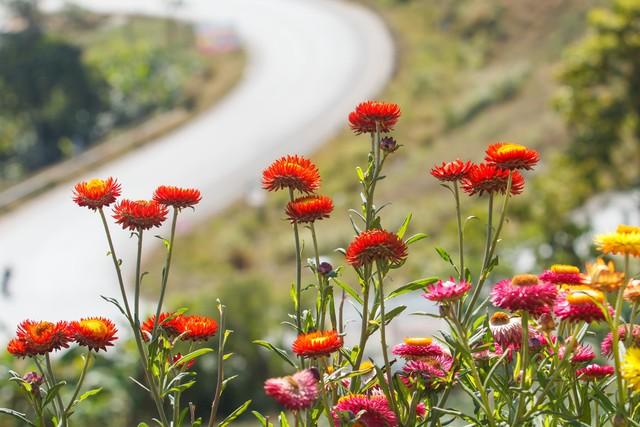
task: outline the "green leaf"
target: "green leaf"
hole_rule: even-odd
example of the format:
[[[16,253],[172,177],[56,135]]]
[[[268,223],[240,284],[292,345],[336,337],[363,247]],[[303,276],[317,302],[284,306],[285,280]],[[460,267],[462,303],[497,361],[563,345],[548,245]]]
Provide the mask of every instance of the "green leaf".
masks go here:
[[[411,236],[411,237],[407,239],[405,243],[408,245],[410,245],[412,244],[428,237],[428,235],[424,233],[418,233]]]
[[[411,221],[412,215],[410,212],[406,217],[404,221],[396,234],[401,239],[403,238]]]
[[[294,362],[290,360],[288,356],[285,351],[276,347],[272,344],[266,341],[262,340],[254,340],[253,343],[259,345],[268,349],[272,351],[289,364],[294,368],[296,368],[296,366]]]
[[[26,414],[21,413],[11,409],[5,408],[0,408],[0,413],[3,413],[14,417],[26,423],[30,426],[31,426],[35,427],[36,425],[26,417]]]
[[[260,423],[262,427],[268,427],[271,425],[263,415],[256,411],[252,411],[252,414],[257,418]]]
[[[290,427],[290,423],[289,425],[285,412],[281,412],[278,418],[279,418],[280,423],[280,427]]]
[[[360,304],[364,304],[362,299],[354,289],[348,284],[337,278],[333,278],[332,280],[342,289],[355,300]]]
[[[64,381],[60,381],[62,382],[59,382],[49,389],[47,391],[46,397],[44,401],[43,406],[44,407],[51,402],[60,391],[60,389],[67,383]]]
[[[79,403],[87,399],[88,398],[98,394],[102,391],[102,387],[100,387],[88,391],[82,394],[77,400],[74,404]]]
[[[357,168],[356,166],[356,171],[358,178],[361,182],[364,182],[365,180],[364,172],[363,172],[362,168],[358,166]]]
[[[434,283],[439,279],[436,277],[428,277],[413,281],[401,286],[393,291],[389,293],[385,300],[389,300],[401,295],[418,290],[422,289],[429,284]]]
[[[222,421],[219,425],[219,427],[225,427],[228,425],[246,411],[250,404],[251,404],[252,400],[247,400],[247,401],[237,408]]]
[[[435,249],[438,254],[445,262],[452,263],[452,260],[450,256],[447,252],[447,251],[442,248],[438,247],[435,248]]]
[[[209,348],[201,348],[181,357],[181,358],[171,365],[170,370],[172,370],[181,365],[185,364],[194,359],[198,357],[208,353],[213,352],[213,349]]]

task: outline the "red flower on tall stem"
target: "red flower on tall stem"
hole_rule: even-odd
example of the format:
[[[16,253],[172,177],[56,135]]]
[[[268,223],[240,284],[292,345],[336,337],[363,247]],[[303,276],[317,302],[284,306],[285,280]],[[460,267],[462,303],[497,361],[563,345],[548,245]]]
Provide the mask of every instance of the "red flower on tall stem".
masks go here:
[[[366,264],[378,261],[388,262],[389,264],[398,265],[405,261],[408,255],[408,250],[407,246],[396,234],[385,230],[377,229],[361,232],[350,244],[346,250],[346,258],[348,263],[355,267],[361,267]]]
[[[170,337],[175,337],[179,335],[181,330],[180,324],[182,315],[178,315],[175,313],[170,313],[161,313],[158,322],[158,329],[162,330]],[[143,339],[148,340],[152,333],[156,316],[152,315],[144,321],[144,322],[141,326],[141,330]]]
[[[489,164],[505,169],[520,169],[531,170],[539,161],[539,156],[537,151],[521,145],[505,142],[499,142],[489,146],[486,151],[485,161]]]
[[[146,230],[151,228],[160,226],[166,219],[168,212],[167,207],[153,200],[142,200],[134,201],[127,199],[123,199],[113,208],[113,217],[116,221],[116,223],[121,225],[125,230],[128,229],[132,231]]]
[[[317,190],[320,184],[320,176],[317,167],[309,160],[301,156],[293,155],[287,155],[275,161],[263,171],[262,182],[263,188],[269,191],[275,191],[286,188],[299,191],[303,193],[311,193]]]
[[[218,325],[215,320],[206,316],[196,315],[190,315],[186,316],[182,316],[176,320],[178,331],[181,336],[181,340],[186,341],[206,341],[215,335],[218,329]]]
[[[384,134],[391,131],[399,119],[401,112],[399,106],[393,103],[388,103],[376,101],[366,101],[357,105],[354,111],[349,114],[349,120],[351,129],[357,134],[366,133],[374,133],[377,129]]]
[[[31,355],[28,350],[27,345],[25,341],[18,338],[14,338],[9,341],[7,347],[7,351],[14,356],[21,358],[26,357]]]
[[[92,210],[108,206],[117,200],[115,199],[121,195],[121,186],[114,178],[110,177],[105,180],[101,179],[92,179],[88,181],[83,181],[76,184],[73,193],[73,201],[81,207],[87,207]]]
[[[296,355],[306,357],[315,357],[328,355],[340,349],[343,344],[343,338],[334,330],[328,331],[318,331],[305,334],[300,334],[292,344],[292,350]]]
[[[107,346],[113,346],[113,341],[117,340],[116,334],[117,330],[114,324],[111,320],[100,317],[83,318],[80,321],[72,322],[70,326],[72,336],[79,345],[88,347],[88,348],[97,352],[101,349],[105,351]]]
[[[473,165],[470,161],[464,162],[458,159],[451,162],[444,162],[439,166],[437,165],[432,168],[430,172],[435,178],[442,182],[458,181],[466,177]]]
[[[153,200],[163,205],[180,209],[188,207],[193,207],[201,201],[201,194],[199,190],[190,188],[181,188],[173,186],[160,186],[154,191]]]
[[[462,181],[462,187],[465,192],[471,196],[477,194],[482,195],[485,193],[494,194],[496,193],[505,194],[507,190],[508,180],[510,171],[506,169],[502,169],[494,165],[484,164],[473,165],[466,176]],[[512,181],[510,193],[515,196],[521,193],[524,189],[524,179],[520,173],[515,171],[511,171],[512,177]]]
[[[22,341],[25,346],[25,354],[29,356],[34,356],[38,354],[45,354],[63,348],[68,348],[69,342],[74,340],[68,323],[63,321],[55,323],[44,321],[39,321],[25,320],[19,324],[17,331],[17,340]],[[17,348],[18,344],[13,344]]]
[[[288,203],[285,210],[288,218],[292,223],[309,223],[329,217],[334,207],[331,198],[324,196],[311,195],[298,198]]]

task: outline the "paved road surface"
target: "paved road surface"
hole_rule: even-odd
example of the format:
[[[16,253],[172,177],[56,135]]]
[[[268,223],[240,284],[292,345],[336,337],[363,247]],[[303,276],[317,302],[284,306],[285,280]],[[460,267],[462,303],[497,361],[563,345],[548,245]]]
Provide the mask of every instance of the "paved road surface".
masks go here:
[[[205,198],[196,213],[187,212],[183,217],[182,230],[191,226],[190,222],[220,210],[232,199],[257,187],[259,171],[278,155],[290,152],[306,153],[319,145],[345,124],[347,114],[357,102],[377,95],[392,73],[394,52],[390,35],[379,18],[366,9],[342,2],[326,0],[189,0],[179,14],[182,19],[223,22],[236,28],[248,51],[248,67],[240,84],[220,103],[183,128],[99,169],[85,178],[115,176],[123,184],[124,196],[131,198],[148,198],[157,183],[199,187]],[[0,321],[12,332],[17,322],[25,318],[58,320],[98,314],[116,315],[111,307],[100,299],[99,295],[118,296],[116,278],[106,254],[107,248],[97,215],[70,202],[72,182],[52,190],[0,218],[0,274],[5,266],[11,266],[10,299],[0,297]],[[81,4],[97,11],[154,14],[163,15],[166,11],[163,1],[82,0]],[[135,252],[135,244],[125,232],[117,232],[115,242],[122,258],[129,259]],[[56,7],[49,0],[46,7]],[[131,265],[125,267],[130,274]]]

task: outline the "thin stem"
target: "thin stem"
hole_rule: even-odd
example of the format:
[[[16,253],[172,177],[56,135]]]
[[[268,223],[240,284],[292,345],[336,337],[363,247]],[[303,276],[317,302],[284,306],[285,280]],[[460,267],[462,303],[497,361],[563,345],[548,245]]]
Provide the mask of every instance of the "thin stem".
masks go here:
[[[222,392],[222,385],[224,378],[224,346],[226,329],[225,331],[226,310],[224,305],[219,304],[220,324],[218,358],[218,368],[215,393],[211,408],[211,412],[208,427],[213,427],[215,422]]]
[[[134,323],[135,327],[139,329],[140,325],[139,312],[140,299],[141,277],[141,264],[143,241],[143,230],[138,228],[138,243],[137,247],[136,270],[135,284],[134,307]]]
[[[619,320],[621,315],[623,304],[623,295],[629,275],[629,255],[625,253],[624,260],[624,282],[618,289],[614,314],[612,321],[612,349],[614,357],[614,363],[616,372],[617,392],[617,408],[618,414],[625,414],[626,412],[624,408],[626,400],[626,390],[623,384],[623,378],[621,372],[621,362],[619,350]]]
[[[366,279],[363,284],[364,288],[363,293],[363,300],[362,321],[358,351],[353,368],[357,370],[361,364],[364,353],[364,349],[366,345],[368,329],[368,316],[370,283]],[[355,392],[358,382],[358,377],[353,377],[351,384],[351,393]],[[372,267],[368,265],[364,267],[366,271]],[[365,277],[369,277],[371,273],[365,272]]]
[[[175,233],[179,208],[174,207],[171,229],[171,233],[170,237],[169,246],[165,262],[162,274],[162,278],[160,295],[156,310],[156,314],[152,331],[152,340],[156,338],[157,329],[159,325],[159,320],[162,309],[164,299],[168,281],[169,273],[174,245]]]
[[[320,330],[324,330],[325,322],[326,300],[327,295],[326,295],[324,279],[323,275],[320,273],[319,268],[320,263],[317,239],[314,223],[312,222],[310,226],[314,250],[316,267],[315,266],[318,283],[318,291],[320,295],[320,305],[318,309],[318,322]]]
[[[126,315],[129,322],[133,327],[133,322],[130,308],[125,287],[120,264],[116,254],[111,235],[106,218],[106,217],[102,208],[99,208],[98,210],[100,214],[103,225],[107,239],[110,253],[112,258],[117,275],[121,293],[123,300]]]
[[[386,375],[388,386],[390,390],[389,395],[392,408],[398,418],[399,414],[393,390],[393,386],[391,368],[389,361],[386,339],[386,327],[385,310],[383,284],[383,277],[380,264],[378,262],[377,268],[379,301],[381,321],[380,328],[380,340]]]
[[[529,360],[529,338],[528,321],[529,315],[527,311],[523,311],[521,318],[522,335],[521,352],[521,375],[518,406],[516,415],[516,419],[519,418],[522,413],[526,408],[525,397],[524,393],[526,390],[526,379]],[[569,355],[565,357],[570,357]]]
[[[86,354],[82,370],[80,375],[74,392],[65,410],[64,411],[67,416],[72,408],[73,404],[79,393],[83,384],[86,374],[90,362],[91,356],[91,349],[89,349]]]
[[[629,328],[627,333],[625,342],[625,346],[629,347],[632,341],[633,337],[633,331],[634,327],[635,319],[637,316],[638,307],[638,303],[634,302],[632,306],[629,323]]]
[[[302,266],[299,234],[298,225],[295,221],[293,224],[295,244],[296,258],[296,325],[299,333],[303,333],[302,324],[301,299],[301,284]],[[295,199],[293,189],[289,188],[290,201],[292,201]]]
[[[47,371],[38,360],[37,357],[34,357],[33,360],[44,380],[47,386],[48,391],[49,390],[53,387],[55,383],[51,380]],[[60,411],[64,410],[63,409],[62,407],[58,408],[57,406],[57,402],[53,402],[54,411],[58,416]]]
[[[465,278],[464,248],[464,235],[462,226],[461,213],[460,199],[459,194],[459,186],[457,180],[454,183],[454,194],[456,207],[457,225],[458,229],[459,251],[459,261],[460,263],[459,280],[461,283]]]
[[[67,427],[67,419],[66,414],[62,400],[59,391],[55,397],[57,404],[61,411],[60,416],[60,426]],[[50,378],[52,384],[54,387],[57,383],[52,367],[50,360],[49,353],[45,353],[45,357],[46,369]]]

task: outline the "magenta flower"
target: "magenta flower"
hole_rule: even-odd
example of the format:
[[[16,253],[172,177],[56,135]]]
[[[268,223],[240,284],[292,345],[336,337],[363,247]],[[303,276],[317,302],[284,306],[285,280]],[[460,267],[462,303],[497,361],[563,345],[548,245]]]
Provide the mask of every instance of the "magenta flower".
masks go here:
[[[343,396],[339,399],[332,411],[335,427],[346,425],[352,425],[355,420],[357,425],[369,427],[398,427],[398,422],[394,413],[391,409],[386,397],[382,395],[365,396],[360,394]]]
[[[435,390],[439,386],[438,381],[446,377],[452,366],[453,360],[452,356],[444,352],[442,355],[435,357],[428,361],[418,360],[412,360],[407,362],[403,368],[399,378],[408,386],[417,382],[421,382],[429,389]]]
[[[432,342],[431,338],[405,338],[403,343],[397,345],[392,349],[392,353],[406,360],[430,360],[433,358],[444,354],[444,351],[439,345]]]
[[[312,406],[317,399],[320,392],[318,383],[319,377],[318,371],[314,368],[301,371],[289,376],[269,379],[265,382],[264,387],[265,393],[270,396],[287,409],[292,410],[297,410],[306,409]]]
[[[612,356],[613,341],[613,337],[610,331],[603,340],[601,344],[601,353],[608,357]],[[633,346],[640,347],[640,325],[634,325],[633,327],[632,340]],[[625,341],[627,335],[628,325],[621,325],[618,329],[619,341]]]
[[[448,281],[439,280],[437,283],[429,285],[426,289],[424,296],[428,300],[441,303],[445,303],[459,300],[462,297],[468,292],[472,285],[465,281],[460,282],[456,282],[452,276]]]
[[[605,315],[601,307],[598,303],[606,306],[612,315],[614,310],[606,302],[604,294],[600,291],[589,289],[579,290],[574,290],[561,294],[554,309],[555,314],[558,318],[572,322],[578,322],[583,321],[588,323],[601,321],[605,320]]]
[[[578,344],[574,350],[571,356],[571,363],[575,364],[589,362],[595,359],[596,355],[591,346],[587,345]],[[564,345],[559,348],[558,358],[564,359],[566,350]],[[572,338],[568,336],[565,340],[565,343]]]
[[[590,364],[584,368],[576,370],[576,375],[579,379],[583,381],[598,380],[614,374],[615,370],[614,367],[607,365]]]
[[[534,275],[518,275],[509,280],[504,280],[497,283],[493,288],[491,292],[491,297],[492,303],[498,307],[512,311],[523,310],[535,315],[547,312],[554,303],[557,296],[557,288],[552,284],[548,282],[542,282]]]

